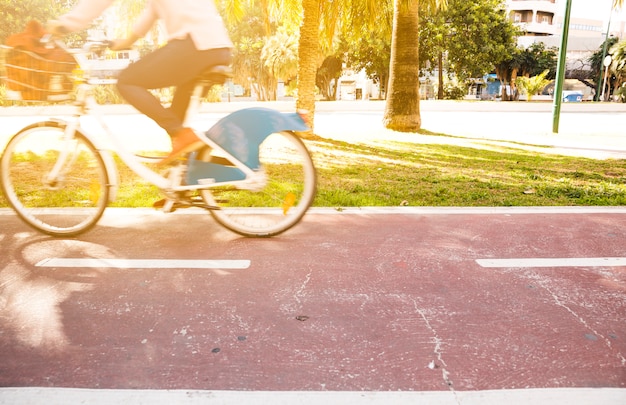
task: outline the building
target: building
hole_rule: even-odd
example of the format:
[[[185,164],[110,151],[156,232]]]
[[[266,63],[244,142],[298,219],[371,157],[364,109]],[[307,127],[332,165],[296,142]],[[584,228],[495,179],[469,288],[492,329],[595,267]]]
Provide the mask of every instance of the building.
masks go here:
[[[564,17],[565,7],[564,0],[506,0],[507,8],[511,20],[523,30],[524,34],[517,40],[520,45],[526,47],[536,42],[542,42],[551,48],[560,46]],[[571,55],[577,59],[587,57],[598,49],[606,39],[608,20],[616,14],[611,12],[611,2],[606,0],[595,4],[595,10],[606,8],[605,13],[598,13],[582,18],[580,13],[571,17],[569,26],[568,49],[568,59]],[[626,23],[623,18],[614,18],[610,25],[609,35],[621,38],[626,38]]]
[[[597,0],[592,4],[584,2],[572,3],[572,14],[570,19],[566,58],[566,70],[570,76],[584,77],[591,69],[589,58],[600,49],[608,35],[622,39],[626,38],[626,30],[625,13],[618,14],[612,11],[612,0]],[[518,40],[518,44],[523,47],[527,47],[537,42],[542,42],[548,47],[560,48],[565,10],[565,0],[506,0],[510,19],[523,30],[524,34]],[[591,89],[574,80],[570,85],[577,86],[576,90],[584,91],[585,96],[588,100],[593,97]]]
[[[507,0],[507,8],[510,20],[524,32],[524,34],[519,41],[521,45],[528,46],[540,38],[536,37],[545,37],[555,35],[557,30],[555,22],[558,9],[556,0]]]

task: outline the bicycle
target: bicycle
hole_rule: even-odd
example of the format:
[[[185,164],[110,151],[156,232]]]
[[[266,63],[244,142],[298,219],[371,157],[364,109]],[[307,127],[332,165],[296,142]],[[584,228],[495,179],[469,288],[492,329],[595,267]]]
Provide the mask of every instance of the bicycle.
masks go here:
[[[61,41],[54,41],[55,45],[70,51],[80,69],[67,73],[68,68],[43,69],[13,65],[5,61],[5,69],[22,69],[21,76],[38,77],[28,83],[12,81],[13,88],[31,89],[46,83],[38,92],[48,99],[65,99],[68,86],[60,85],[68,80],[75,81],[75,112],[69,120],[49,119],[25,127],[11,137],[0,159],[0,184],[9,204],[23,221],[40,232],[57,237],[76,236],[93,228],[100,219],[108,205],[115,200],[119,179],[114,154],[139,177],[159,188],[165,197],[161,210],[167,213],[180,208],[197,207],[206,209],[219,224],[241,235],[253,237],[265,237],[277,235],[291,228],[301,220],[311,205],[316,192],[316,170],[309,151],[296,132],[309,130],[304,112],[285,113],[265,108],[249,108],[236,111],[223,117],[205,133],[194,130],[206,145],[163,169],[149,167],[161,159],[130,152],[120,137],[107,127],[93,94],[94,82],[90,77],[90,58],[107,50],[108,41],[90,41],[80,50],[68,50]],[[214,66],[203,73],[198,79],[186,117],[186,123],[197,113],[203,97],[212,86],[223,83],[232,76],[229,66]],[[88,116],[95,116],[113,147],[108,148],[81,126],[81,119]],[[11,92],[20,100],[25,92]],[[28,52],[12,48],[4,52]],[[4,80],[10,83],[11,77],[8,73]],[[30,53],[29,58],[41,58]],[[81,79],[76,74],[84,71]],[[42,75],[50,76],[42,81]]]

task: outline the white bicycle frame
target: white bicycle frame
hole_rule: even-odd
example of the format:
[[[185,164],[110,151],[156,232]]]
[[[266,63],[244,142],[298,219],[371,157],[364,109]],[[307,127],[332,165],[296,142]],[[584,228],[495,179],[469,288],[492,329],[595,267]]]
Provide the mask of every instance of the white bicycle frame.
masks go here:
[[[71,121],[66,121],[65,138],[69,141],[73,138],[76,131],[80,131],[96,148],[103,158],[109,177],[112,199],[113,200],[119,183],[116,165],[111,152],[116,153],[125,165],[140,177],[164,191],[169,192],[177,192],[207,189],[218,186],[233,185],[242,188],[253,188],[258,184],[263,184],[265,176],[262,170],[256,171],[251,169],[208,137],[200,134],[199,139],[212,149],[218,152],[245,174],[245,180],[212,183],[206,182],[196,185],[182,185],[185,165],[180,163],[170,169],[167,178],[144,165],[148,163],[154,163],[154,159],[145,158],[138,156],[129,150],[119,135],[110,129],[106,123],[101,110],[91,91],[94,85],[87,82],[79,85],[77,89],[76,104],[78,109]],[[99,125],[105,132],[112,146],[108,148],[95,136],[84,130],[80,125],[82,116],[95,117]],[[199,82],[195,87],[185,119],[186,123],[196,114],[201,104],[201,95],[204,87],[207,83]],[[89,77],[90,67],[90,62],[87,56],[93,44],[88,44],[81,50],[72,52],[78,64]],[[50,178],[54,178],[60,173],[70,151],[66,149],[61,155],[55,167],[50,174]]]

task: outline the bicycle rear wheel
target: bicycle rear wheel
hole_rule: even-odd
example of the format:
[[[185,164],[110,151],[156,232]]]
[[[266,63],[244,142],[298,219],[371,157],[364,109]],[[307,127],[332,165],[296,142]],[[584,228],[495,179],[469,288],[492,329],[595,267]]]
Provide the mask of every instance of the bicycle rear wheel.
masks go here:
[[[265,237],[277,235],[291,228],[300,221],[312,203],[315,196],[316,182],[316,171],[311,157],[302,140],[293,133],[287,131],[273,134],[266,138],[259,148],[260,170],[265,174],[265,183],[254,190],[238,189],[232,186],[223,186],[201,191],[202,197],[207,204],[217,208],[210,211],[215,220],[225,227],[244,236]],[[200,159],[208,161],[213,158],[208,150],[200,154]]]
[[[26,127],[11,138],[0,160],[0,184],[9,204],[27,224],[44,233],[55,236],[73,236],[86,231],[95,225],[102,215],[109,201],[108,174],[102,157],[90,141],[77,131],[71,139],[64,138],[65,125],[61,122],[47,121]]]

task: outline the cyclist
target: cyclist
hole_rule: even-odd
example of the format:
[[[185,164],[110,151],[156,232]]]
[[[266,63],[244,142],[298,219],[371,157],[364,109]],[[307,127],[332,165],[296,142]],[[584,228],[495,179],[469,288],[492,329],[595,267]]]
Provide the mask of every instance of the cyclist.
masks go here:
[[[195,150],[203,145],[192,129],[182,126],[196,78],[207,68],[217,65],[229,65],[232,60],[232,44],[227,31],[213,0],[148,0],[144,9],[136,21],[128,38],[114,40],[111,49],[116,50],[127,49],[139,39],[146,35],[157,20],[162,20],[168,35],[168,43],[130,65],[119,74],[117,85],[120,94],[135,108],[152,119],[170,135],[172,142],[172,151],[160,163],[166,163],[185,153]],[[48,22],[47,28],[50,33],[60,35],[84,29],[116,0],[80,0],[78,4],[68,13]],[[165,108],[148,89],[164,88],[175,85],[176,89],[170,108]]]

